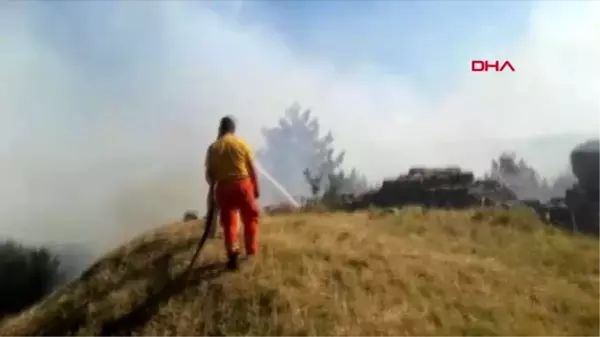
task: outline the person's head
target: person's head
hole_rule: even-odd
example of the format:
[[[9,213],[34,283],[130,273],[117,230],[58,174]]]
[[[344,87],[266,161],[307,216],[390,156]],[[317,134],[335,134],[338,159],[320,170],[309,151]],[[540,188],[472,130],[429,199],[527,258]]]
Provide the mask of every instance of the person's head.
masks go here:
[[[222,118],[221,118],[219,126],[219,136],[222,136],[228,133],[234,133],[236,128],[235,123],[232,117],[230,116],[226,116]]]

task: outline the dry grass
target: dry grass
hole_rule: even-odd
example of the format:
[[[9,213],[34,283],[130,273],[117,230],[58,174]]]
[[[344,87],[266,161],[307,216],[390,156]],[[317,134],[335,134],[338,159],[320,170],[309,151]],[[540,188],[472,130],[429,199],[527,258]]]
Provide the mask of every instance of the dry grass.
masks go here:
[[[524,211],[428,211],[409,209],[393,213],[373,211],[353,214],[303,214],[268,216],[263,219],[261,233],[262,252],[257,261],[243,263],[240,272],[223,272],[221,240],[210,242],[188,281],[176,278],[186,267],[200,233],[198,223],[173,224],[140,238],[110,254],[76,282],[55,293],[34,308],[0,323],[0,335],[68,334],[203,335],[575,335],[599,335],[599,246],[596,238],[570,235],[544,226],[531,214]]]

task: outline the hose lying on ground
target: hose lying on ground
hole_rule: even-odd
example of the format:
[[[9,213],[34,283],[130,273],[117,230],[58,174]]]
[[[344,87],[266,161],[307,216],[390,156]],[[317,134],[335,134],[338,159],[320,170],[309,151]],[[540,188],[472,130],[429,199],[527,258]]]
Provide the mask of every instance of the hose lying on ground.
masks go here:
[[[205,219],[205,229],[203,234],[194,253],[190,262],[184,273],[187,274],[190,272],[198,257],[204,245],[208,238],[213,232],[214,221],[214,217],[216,212],[216,206],[211,197],[209,197],[209,203],[207,213]],[[211,186],[209,189],[210,196],[212,196],[213,187]]]

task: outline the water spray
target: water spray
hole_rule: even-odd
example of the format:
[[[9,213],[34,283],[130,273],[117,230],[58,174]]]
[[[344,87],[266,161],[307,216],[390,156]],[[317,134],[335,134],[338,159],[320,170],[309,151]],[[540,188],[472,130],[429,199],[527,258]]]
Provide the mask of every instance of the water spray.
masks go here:
[[[257,169],[257,170],[273,184],[277,189],[287,200],[287,201],[295,207],[299,208],[301,206],[294,198],[276,179],[270,175],[266,169],[265,169],[257,160],[255,164]]]

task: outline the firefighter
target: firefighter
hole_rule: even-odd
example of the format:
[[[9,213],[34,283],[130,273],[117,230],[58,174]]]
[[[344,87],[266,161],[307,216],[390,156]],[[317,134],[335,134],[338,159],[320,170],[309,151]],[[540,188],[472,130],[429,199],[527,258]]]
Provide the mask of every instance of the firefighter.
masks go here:
[[[233,118],[226,116],[220,120],[217,140],[209,146],[206,156],[206,179],[214,193],[214,197],[219,209],[220,223],[223,229],[224,239],[228,260],[227,267],[233,270],[238,268],[239,247],[238,242],[238,211],[244,226],[244,235],[245,251],[248,257],[254,256],[258,250],[258,230],[259,209],[257,201],[259,197],[259,188],[252,150],[244,140],[235,134],[236,127]]]

